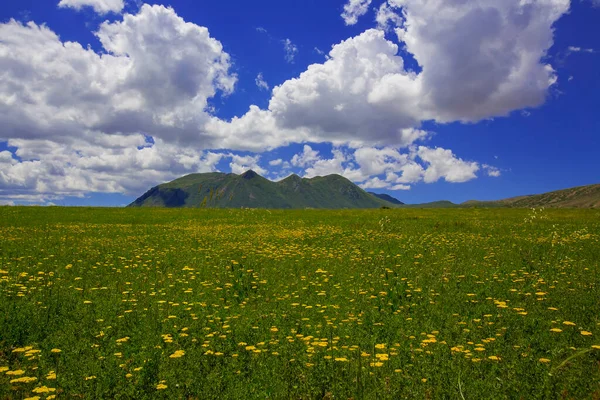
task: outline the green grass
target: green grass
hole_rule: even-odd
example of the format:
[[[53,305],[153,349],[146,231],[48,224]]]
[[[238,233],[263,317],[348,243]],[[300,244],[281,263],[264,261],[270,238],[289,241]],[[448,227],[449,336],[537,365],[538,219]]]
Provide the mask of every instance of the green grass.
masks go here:
[[[97,399],[265,399],[423,399],[592,399],[600,397],[600,211],[588,210],[448,209],[444,210],[294,211],[181,209],[0,208],[0,399],[22,399],[34,396]],[[9,381],[25,377],[34,378],[28,383]],[[36,395],[40,387],[57,390]]]

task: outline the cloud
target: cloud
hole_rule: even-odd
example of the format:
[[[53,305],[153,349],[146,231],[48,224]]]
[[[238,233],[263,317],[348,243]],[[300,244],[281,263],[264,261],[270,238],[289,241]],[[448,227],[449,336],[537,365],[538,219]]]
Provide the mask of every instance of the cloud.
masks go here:
[[[553,43],[553,23],[569,10],[570,0],[555,0],[534,2],[517,0],[486,1],[480,2],[436,0],[425,2],[419,0],[387,0],[391,7],[401,8],[405,21],[404,25],[396,29],[399,39],[406,44],[406,50],[413,55],[423,70],[420,75],[422,86],[420,103],[423,119],[434,119],[439,122],[461,121],[473,122],[496,116],[504,116],[514,110],[541,105],[545,100],[548,88],[556,82],[556,75],[551,66],[541,61]]]
[[[363,182],[367,177],[358,169],[354,168],[353,164],[350,163],[348,158],[340,148],[333,148],[332,153],[333,157],[329,159],[322,159],[320,158],[313,163],[309,167],[305,169],[305,177],[310,178],[317,176],[324,176],[332,174],[337,174],[345,177],[354,182]]]
[[[406,52],[411,53],[419,64],[420,72],[407,71],[398,45],[386,39],[383,30],[371,29],[333,46],[325,62],[310,65],[306,71],[274,88],[267,110],[252,106],[248,114],[231,121],[232,128],[222,124],[217,131],[245,131],[241,127],[250,125],[263,131],[266,137],[278,136],[280,145],[301,138],[313,142],[330,141],[337,145],[351,142],[389,146],[409,146],[413,137],[406,137],[406,130],[418,128],[423,121],[433,120],[439,123],[461,122],[472,123],[509,114],[513,111],[537,107],[545,101],[549,88],[556,82],[557,77],[552,66],[543,61],[553,42],[553,25],[569,8],[570,0],[555,0],[544,2],[526,2],[519,0],[488,0],[484,2],[450,1],[389,0],[383,10],[389,15],[381,23],[396,25],[395,31]],[[278,128],[287,130],[286,134],[273,134]]]
[[[271,166],[279,166],[283,164],[283,160],[281,159],[276,159],[269,162],[270,167]]]
[[[581,52],[586,53],[590,53],[592,54],[596,52],[594,49],[588,48],[584,48],[572,46],[569,46],[567,52],[570,53],[576,53]]]
[[[394,27],[401,26],[403,22],[402,16],[395,12],[392,8],[388,3],[384,2],[379,8],[376,15],[376,20],[378,28],[385,31],[388,31],[394,28]]]
[[[299,167],[305,167],[310,164],[314,164],[315,162],[320,160],[319,153],[318,151],[314,150],[308,145],[304,145],[303,152],[295,155],[293,157],[291,160],[291,165]]]
[[[389,186],[387,182],[381,180],[377,177],[373,177],[362,184],[359,186],[364,189],[381,189],[386,188]]]
[[[445,181],[455,183],[462,183],[476,178],[476,173],[480,168],[477,162],[466,162],[459,158],[455,157],[451,150],[440,148],[434,149],[420,146],[417,153],[420,159],[422,159],[427,165],[423,178],[426,183],[433,183],[443,178]]]
[[[356,161],[360,166],[361,170],[367,175],[380,175],[390,171],[397,171],[407,164],[409,158],[408,154],[401,154],[397,149],[388,147],[381,149],[369,147],[366,147],[355,150],[354,157]]]
[[[292,41],[288,38],[283,40],[282,41],[283,45],[285,54],[285,58],[286,62],[290,63],[294,63],[295,58],[298,53],[298,49],[296,45],[292,43]]]
[[[478,163],[460,159],[452,151],[415,145],[429,136],[420,128],[424,120],[440,123],[479,121],[542,105],[557,76],[545,57],[553,42],[553,25],[569,8],[570,0],[524,1],[520,0],[450,1],[390,0],[378,10],[378,22],[397,34],[401,46],[389,40],[382,29],[370,29],[333,46],[323,62],[310,65],[303,73],[273,88],[267,109],[251,105],[246,114],[225,121],[212,114],[208,101],[218,95],[225,97],[234,92],[237,79],[221,43],[210,36],[208,29],[183,20],[170,7],[143,5],[137,13],[121,15],[117,21],[102,23],[95,34],[103,47],[98,52],[74,42],[63,41],[48,26],[14,21],[0,23],[0,139],[17,148],[16,158],[3,153],[0,171],[0,197],[11,194],[16,197],[80,195],[92,191],[135,193],[150,185],[186,173],[212,170],[221,154],[207,149],[260,152],[294,143],[332,143],[335,148],[331,158],[320,158],[302,168],[308,176],[334,171],[361,183],[375,177],[393,186],[441,180],[461,182],[474,178],[481,167]],[[259,159],[231,159],[232,168],[258,166]],[[406,70],[403,56],[409,52],[420,65],[416,72]],[[299,49],[287,38],[283,44],[292,62]],[[367,1],[350,1],[358,15]],[[153,136],[155,145],[147,144],[144,135]]]
[[[411,186],[409,185],[397,184],[399,185],[395,185],[389,188],[389,190],[396,191],[406,191],[411,189]]]
[[[227,155],[232,159],[230,166],[232,173],[237,174],[242,174],[248,170],[252,170],[261,175],[265,175],[269,172],[258,165],[260,159],[260,155],[252,156],[244,156],[236,155],[231,153]]]
[[[0,134],[3,138],[52,139],[60,141],[67,137],[93,136],[99,134],[136,134],[142,131],[170,142],[199,142],[205,140],[199,132],[199,126],[210,118],[206,111],[208,99],[220,91],[226,94],[233,92],[236,76],[229,73],[229,55],[223,51],[221,43],[210,37],[207,29],[184,21],[169,7],[143,5],[137,15],[124,15],[122,21],[102,23],[96,34],[107,54],[99,54],[76,43],[60,41],[57,35],[48,28],[31,22],[25,25],[13,20],[0,25],[0,63],[3,73],[0,83],[0,119],[4,128]]]
[[[23,160],[17,163],[12,162],[0,164],[0,198],[25,199],[38,202],[42,199],[55,199],[67,196],[81,196],[90,192],[121,193],[129,195],[139,195],[155,184],[165,182],[189,173],[216,171],[215,166],[224,155],[188,148],[184,149],[156,138],[154,144],[147,143],[143,135],[127,136],[115,135],[111,136],[99,136],[92,141],[73,140],[68,143],[58,143],[46,140],[29,140],[11,139],[8,144],[18,148],[15,154]],[[0,156],[5,162],[8,157],[3,151]]]
[[[404,152],[397,148],[387,147],[380,148],[372,147],[363,147],[345,152],[340,148],[334,148],[332,152],[333,158],[323,158],[309,145],[305,145],[302,152],[292,156],[291,164],[304,169],[304,176],[308,178],[333,174],[341,175],[365,188],[370,188],[396,190],[410,190],[412,184],[420,182],[433,183],[443,179],[448,182],[455,183],[461,183],[477,178],[476,174],[481,168],[478,163],[465,161],[455,156],[451,150],[440,148],[431,148],[424,146],[412,146]],[[496,169],[487,165],[483,167],[488,173],[495,173]]]
[[[358,18],[362,16],[368,12],[372,0],[348,0],[348,3],[344,5],[344,10],[341,15],[346,25],[353,25],[358,22]]]
[[[116,13],[120,13],[123,9],[125,5],[123,0],[61,0],[58,5],[59,7],[64,8],[72,8],[76,10],[80,10],[85,7],[92,7],[95,12],[99,14],[106,14],[110,12]]]
[[[12,165],[18,163],[18,162],[15,158],[14,160],[12,153],[8,151],[1,151],[0,154],[0,165],[7,165],[5,164]]]
[[[251,106],[245,115],[226,121],[210,116],[206,102],[219,91],[226,95],[234,90],[236,76],[230,72],[229,56],[218,41],[210,37],[207,29],[184,21],[170,8],[144,5],[137,15],[125,15],[122,22],[103,23],[97,34],[108,54],[98,54],[75,43],[62,43],[49,28],[32,24],[24,26],[14,21],[1,25],[0,61],[5,71],[0,88],[0,114],[7,137],[40,137],[78,135],[82,132],[131,133],[145,132],[171,142],[200,144],[204,147],[259,151],[301,141],[407,146],[415,142],[415,130],[424,120],[473,122],[541,104],[555,76],[551,67],[540,62],[552,40],[552,25],[568,8],[568,0],[552,0],[552,5],[511,0],[480,3],[407,0],[401,3],[404,24],[396,29],[423,68],[419,74],[406,71],[397,45],[385,39],[383,31],[369,30],[333,46],[326,62],[311,65],[304,73],[275,87],[267,109]],[[489,17],[490,25],[482,24],[475,16]],[[398,7],[398,0],[390,0],[388,7]],[[160,26],[160,40],[155,40],[156,26]],[[426,31],[422,21],[431,21],[430,30]]]
[[[0,197],[32,201],[82,195],[89,192],[107,192],[137,194],[151,186],[187,173],[213,171],[214,161],[202,149],[219,147],[220,138],[203,136],[199,129],[212,118],[207,109],[208,100],[219,91],[225,95],[233,91],[237,77],[229,72],[229,56],[218,41],[210,37],[208,29],[183,21],[171,8],[143,5],[137,14],[123,16],[121,21],[101,23],[96,34],[104,49],[101,54],[73,42],[63,42],[49,27],[31,22],[25,25],[13,20],[0,25],[0,68],[3,72],[0,78],[0,139],[17,148],[16,153],[22,162],[2,151],[0,175]],[[154,137],[155,144],[150,146],[141,132]]]
[[[264,80],[263,75],[262,73],[259,73],[255,80],[256,85],[262,90],[269,90],[269,86],[267,82]]]
[[[334,46],[329,55],[329,59],[322,64],[313,64],[297,78],[289,80],[274,88],[268,111],[275,119],[278,125],[291,130],[308,129],[313,137],[331,141],[368,140],[374,142],[384,140],[392,142],[403,141],[403,129],[410,128],[419,124],[417,83],[418,77],[404,72],[402,58],[395,56],[398,50],[396,45],[385,40],[381,31],[369,30],[364,33]],[[399,91],[394,99],[382,92],[392,84]]]
[[[488,176],[493,177],[500,177],[501,175],[501,170],[496,167],[485,164],[483,164],[482,167],[486,172]]]

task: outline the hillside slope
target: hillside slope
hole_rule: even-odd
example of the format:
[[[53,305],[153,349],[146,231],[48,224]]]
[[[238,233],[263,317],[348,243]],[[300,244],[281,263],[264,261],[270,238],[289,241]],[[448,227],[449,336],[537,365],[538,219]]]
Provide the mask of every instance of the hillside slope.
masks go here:
[[[471,201],[462,204],[467,206],[513,207],[516,208],[530,208],[537,207],[560,208],[600,208],[600,184],[577,187],[535,195],[521,196],[502,200],[485,202]]]
[[[370,194],[378,198],[396,205],[402,205],[406,204],[402,202],[394,197],[391,196],[386,194],[380,194],[372,192],[367,192]]]
[[[241,175],[218,173],[192,174],[158,186],[151,189],[132,203],[129,207],[187,207],[234,208],[246,207],[251,208],[291,209],[308,208],[338,209],[343,208],[378,208],[384,206],[393,207],[393,204],[369,194],[345,178],[337,175],[308,179],[293,175],[279,182],[272,182],[251,170]]]

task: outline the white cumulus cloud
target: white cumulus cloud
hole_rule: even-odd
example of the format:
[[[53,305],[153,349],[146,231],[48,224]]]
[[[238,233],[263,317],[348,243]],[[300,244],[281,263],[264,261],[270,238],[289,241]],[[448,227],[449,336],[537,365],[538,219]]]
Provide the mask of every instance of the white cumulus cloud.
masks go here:
[[[379,29],[386,31],[393,29],[394,27],[401,26],[403,22],[403,18],[398,12],[394,11],[390,5],[386,2],[382,3],[377,11],[376,18],[377,25]]]
[[[480,168],[479,164],[475,162],[468,162],[456,157],[451,150],[440,148],[434,149],[420,146],[417,153],[420,159],[426,163],[427,167],[424,172],[423,178],[426,183],[432,183],[437,181],[442,178],[446,181],[456,183],[465,182],[476,178],[476,173]]]
[[[79,10],[84,7],[91,7],[96,13],[101,14],[106,14],[110,12],[119,13],[122,11],[125,5],[123,0],[61,0],[58,5],[59,7],[64,8],[73,8]]]
[[[488,176],[493,177],[499,177],[501,176],[501,172],[499,168],[485,164],[483,164],[482,167],[486,172]]]
[[[349,0],[344,6],[343,12],[341,15],[346,25],[353,25],[357,23],[359,18],[360,17],[367,13],[371,4],[372,0]]]
[[[260,160],[260,155],[252,156],[242,156],[230,153],[228,156],[232,159],[230,166],[232,173],[237,174],[242,174],[248,170],[252,170],[257,173],[261,175],[265,175],[269,172],[264,169],[265,168],[260,167],[258,163]]]
[[[570,0],[524,1],[518,0],[452,1],[388,0],[380,14],[381,23],[393,27],[406,51],[413,55],[421,69],[416,72],[407,70],[398,45],[386,39],[384,31],[372,29],[334,45],[325,62],[308,66],[306,71],[274,88],[268,108],[264,110],[254,107],[245,115],[231,121],[231,125],[211,123],[210,128],[228,132],[245,131],[248,126],[262,130],[266,138],[279,129],[288,130],[275,141],[282,144],[301,139],[315,142],[330,141],[336,144],[354,142],[384,145],[408,146],[417,139],[406,136],[407,129],[418,128],[423,121],[432,120],[440,123],[459,122],[475,122],[508,114],[513,111],[536,107],[545,101],[548,91],[557,78],[553,68],[544,59],[553,42],[553,24],[569,10]]]
[[[207,100],[219,91],[231,93],[237,78],[229,72],[229,55],[223,51],[221,43],[210,37],[207,29],[184,21],[170,8],[144,5],[136,15],[125,14],[122,21],[103,23],[96,34],[108,54],[98,54],[73,42],[61,42],[58,36],[48,28],[31,22],[25,25],[13,20],[0,25],[0,65],[3,72],[0,82],[0,119],[4,128],[0,134],[3,138],[60,138],[66,136],[78,137],[99,132],[110,134],[118,133],[135,134],[142,131],[172,142],[186,142],[203,140],[198,128],[203,121],[208,121]]]
[[[303,151],[292,157],[291,164],[304,169],[304,175],[308,178],[333,174],[341,175],[365,188],[397,190],[410,190],[412,184],[420,182],[433,183],[443,179],[448,182],[455,183],[467,182],[477,177],[476,173],[483,167],[489,173],[496,170],[486,165],[481,166],[476,162],[465,161],[457,157],[451,150],[440,148],[432,148],[424,146],[412,146],[404,151],[398,148],[388,147],[362,147],[357,149],[344,151],[340,148],[333,148],[333,158],[323,158],[310,145],[305,145]]]
[[[294,166],[305,167],[310,164],[312,164],[320,159],[318,151],[314,150],[308,145],[304,145],[303,152],[295,155],[293,157],[291,160],[291,164]]]
[[[77,42],[63,41],[49,26],[11,20],[0,25],[0,139],[17,148],[16,156],[0,152],[0,198],[31,199],[40,196],[81,195],[89,191],[134,193],[148,186],[188,172],[211,171],[224,156],[208,149],[226,149],[233,169],[260,168],[258,154],[235,159],[229,152],[237,150],[260,152],[293,143],[334,143],[333,156],[304,162],[306,176],[338,172],[360,184],[374,178],[398,189],[419,182],[463,182],[474,178],[482,167],[490,176],[499,172],[460,158],[450,150],[415,145],[429,136],[420,128],[424,120],[440,123],[478,121],[541,105],[557,77],[546,56],[553,43],[554,23],[569,10],[570,0],[478,0],[389,0],[378,9],[377,21],[381,28],[395,29],[401,46],[389,40],[382,29],[370,29],[334,45],[324,61],[309,66],[304,72],[274,88],[267,108],[251,105],[247,113],[227,121],[215,116],[208,102],[215,96],[233,94],[237,78],[222,44],[204,27],[183,20],[171,7],[143,5],[138,11],[101,24],[95,33],[103,49],[96,51]],[[62,0],[60,6],[95,7],[97,12],[122,11],[121,2]],[[369,11],[370,1],[350,0],[345,10],[350,22]],[[283,43],[288,62],[293,62],[299,48],[287,38]],[[420,64],[416,71],[406,70],[400,46]],[[148,144],[145,134],[154,137],[155,144]]]
[[[475,122],[489,117],[506,115],[513,110],[539,106],[544,102],[548,89],[556,80],[556,75],[552,67],[542,60],[553,43],[553,24],[569,10],[570,0],[550,0],[538,1],[504,0],[462,1],[432,0],[425,2],[418,0],[387,0],[391,7],[401,8],[406,23],[397,29],[398,38],[406,44],[406,50],[412,54],[423,69],[421,74],[422,88],[420,103],[424,119],[435,119],[440,122],[459,121]]]

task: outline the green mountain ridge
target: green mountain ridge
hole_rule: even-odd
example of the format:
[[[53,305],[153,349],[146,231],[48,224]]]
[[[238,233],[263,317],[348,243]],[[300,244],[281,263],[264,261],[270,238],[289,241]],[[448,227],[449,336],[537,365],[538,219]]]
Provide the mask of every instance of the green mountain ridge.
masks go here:
[[[240,208],[295,209],[308,208],[329,209],[394,207],[395,205],[370,194],[342,176],[332,175],[308,179],[293,175],[275,183],[250,170],[241,175],[220,173],[191,174],[167,183],[154,187],[132,203],[128,207],[173,207]]]
[[[360,208],[470,208],[474,207],[491,208],[497,207],[520,208],[545,207],[552,208],[600,208],[600,184],[577,187],[540,194],[523,196],[494,201],[468,201],[458,205],[446,200],[420,204],[405,204],[389,195],[367,192],[340,175],[330,175],[322,177],[302,178],[295,174],[277,182],[271,181],[250,170],[240,175],[229,173],[213,173],[191,174],[152,188],[128,206],[131,207],[244,208],[281,209],[302,209],[306,208],[325,209]]]

